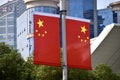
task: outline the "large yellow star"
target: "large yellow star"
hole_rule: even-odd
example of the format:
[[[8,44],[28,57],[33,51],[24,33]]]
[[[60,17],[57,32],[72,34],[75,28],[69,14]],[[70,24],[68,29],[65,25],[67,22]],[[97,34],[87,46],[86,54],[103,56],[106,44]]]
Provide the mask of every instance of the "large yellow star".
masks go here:
[[[43,27],[43,20],[42,22],[39,18],[39,21],[36,23],[40,26],[38,27]]]
[[[82,28],[81,26],[81,32],[83,32],[85,34],[87,30],[84,25]]]

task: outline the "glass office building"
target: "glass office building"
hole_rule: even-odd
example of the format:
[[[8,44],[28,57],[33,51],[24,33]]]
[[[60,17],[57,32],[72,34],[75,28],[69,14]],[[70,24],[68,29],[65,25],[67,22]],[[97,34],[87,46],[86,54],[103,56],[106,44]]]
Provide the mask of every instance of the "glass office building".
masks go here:
[[[113,12],[111,8],[108,8],[104,9],[98,10],[98,17],[97,15],[98,19],[98,34],[100,34],[102,30],[103,30],[105,26],[110,24],[113,23],[113,19],[114,21],[113,16],[114,16],[115,18],[115,14],[113,15]]]
[[[15,21],[14,17],[15,19],[14,14],[13,12],[10,13],[1,17],[0,18],[0,42],[4,42],[8,44],[14,48],[16,48],[16,43],[15,34],[16,32],[15,29],[16,31],[15,27],[16,29],[15,25]]]
[[[8,1],[7,3],[0,6],[0,42],[4,42],[9,45],[13,47],[14,48],[16,48],[17,45],[16,40],[16,27],[17,29],[16,24],[16,18],[22,14],[25,10],[24,2],[21,0],[16,0],[12,1]]]
[[[91,26],[90,24],[91,29],[90,27],[91,31],[91,35],[90,33],[92,39],[94,36],[94,6],[95,8],[94,4],[94,0],[67,0],[67,6],[68,4],[67,11],[68,16],[71,16],[81,18],[90,19],[91,21]]]
[[[97,13],[98,17],[97,15],[98,19],[98,33],[99,35],[104,28],[106,26],[112,23],[120,23],[120,1],[118,1],[116,2],[111,3],[108,7],[104,9],[98,10],[98,15]]]

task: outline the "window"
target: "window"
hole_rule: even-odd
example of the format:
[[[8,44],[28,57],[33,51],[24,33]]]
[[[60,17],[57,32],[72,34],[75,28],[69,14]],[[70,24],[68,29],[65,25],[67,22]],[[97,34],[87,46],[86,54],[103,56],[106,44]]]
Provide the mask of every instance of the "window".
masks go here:
[[[24,48],[22,48],[22,51],[24,51]]]
[[[51,13],[54,13],[54,15],[57,11],[57,9],[53,8],[51,8]]]
[[[1,42],[6,40],[6,35],[2,35],[1,34],[0,39]]]
[[[24,30],[25,31],[26,31],[25,27]]]
[[[5,34],[6,32],[6,28],[4,27],[0,27],[0,34]]]
[[[28,47],[28,44],[25,46]]]
[[[14,25],[14,21],[13,18],[8,18],[7,23],[9,25]]]
[[[0,19],[0,26],[5,26],[5,19],[3,18],[4,19]]]
[[[7,29],[8,33],[14,33],[14,27],[8,27],[8,31]]]
[[[35,11],[41,12],[42,11],[42,7],[37,7],[36,6]]]
[[[13,18],[14,14],[10,14],[6,17],[10,17]]]
[[[49,13],[50,13],[50,7],[44,7],[44,12]]]
[[[21,36],[21,31],[20,34]]]
[[[7,37],[9,41],[13,41],[14,39],[14,35],[8,35]]]

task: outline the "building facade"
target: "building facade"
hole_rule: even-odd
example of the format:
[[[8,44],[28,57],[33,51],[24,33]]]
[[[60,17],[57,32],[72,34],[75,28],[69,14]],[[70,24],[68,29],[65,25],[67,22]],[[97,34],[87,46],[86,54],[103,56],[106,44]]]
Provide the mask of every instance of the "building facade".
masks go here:
[[[12,1],[8,1],[7,3],[0,6],[0,42],[4,42],[9,45],[13,47],[14,48],[18,47],[17,46],[16,31],[17,26],[16,28],[16,21],[17,17],[21,15],[25,10],[24,2],[21,0],[16,0]]]
[[[27,9],[19,18],[18,16],[17,23],[17,48],[22,55],[25,60],[29,55],[33,53],[34,47],[34,45],[33,32],[34,34],[33,30],[34,32],[33,21],[33,16],[34,12],[41,12],[46,13],[57,14],[58,12],[58,5],[57,5],[59,2],[59,0],[24,0],[26,4]],[[24,17],[24,21],[23,19]]]
[[[105,27],[105,26],[110,24],[113,23],[113,13],[111,8],[108,8],[104,9],[98,10],[98,15],[97,13],[98,17],[97,15],[98,19],[98,34],[102,33],[101,32]]]
[[[113,22],[116,23],[120,23],[120,1],[116,1],[118,2],[114,2],[109,5],[111,8],[113,12]]]
[[[96,1],[94,0],[66,0],[67,2],[67,15],[70,16],[80,18],[90,19],[91,21],[90,27],[91,31],[90,29],[91,32],[90,35],[92,39],[94,36],[94,25],[96,27],[94,24],[96,23],[93,23],[98,21],[94,21],[96,17],[94,19],[94,15],[97,13],[95,13],[96,9],[96,5],[95,7]]]
[[[112,23],[120,23],[120,1],[116,1],[118,2],[114,2],[110,4],[107,8],[99,10],[98,10],[97,14],[98,13],[97,15],[98,19],[98,33],[99,35],[104,28],[106,26]]]
[[[28,14],[26,10],[21,16],[17,18],[17,48],[18,50],[21,54],[24,59],[29,56],[29,40],[26,38],[27,34],[27,30],[28,20],[28,16],[27,18]]]

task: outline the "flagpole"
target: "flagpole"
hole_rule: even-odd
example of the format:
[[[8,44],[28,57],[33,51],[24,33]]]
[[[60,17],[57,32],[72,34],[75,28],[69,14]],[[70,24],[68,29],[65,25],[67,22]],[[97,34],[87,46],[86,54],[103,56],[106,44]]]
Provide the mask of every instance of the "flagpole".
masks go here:
[[[61,18],[60,21],[61,19],[62,32],[62,42],[63,52],[62,56],[63,62],[63,80],[67,80],[67,56],[66,43],[66,15],[65,2],[67,0],[60,0],[60,14]]]

